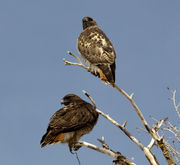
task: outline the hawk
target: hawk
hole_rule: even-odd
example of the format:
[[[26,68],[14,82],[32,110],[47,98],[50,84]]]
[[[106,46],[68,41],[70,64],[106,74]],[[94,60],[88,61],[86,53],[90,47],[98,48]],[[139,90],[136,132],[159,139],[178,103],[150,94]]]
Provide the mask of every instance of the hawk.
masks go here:
[[[102,30],[101,30],[93,19],[89,17],[85,17],[82,19],[83,27],[83,32],[79,35],[77,43],[78,52],[79,51],[83,60],[88,64],[90,69],[93,74],[101,78],[102,81],[107,84],[110,83],[115,83],[115,76],[116,62],[115,64],[116,55],[115,50],[111,42]]]
[[[72,154],[72,149],[74,146],[82,136],[90,132],[93,128],[97,122],[99,116],[95,109],[95,107],[89,103],[83,100],[78,96],[74,94],[69,94],[65,96],[64,96],[60,103],[66,105],[61,109],[54,113],[54,114],[50,119],[50,121],[46,132],[42,138],[40,143],[42,148],[43,147],[50,144],[61,143],[68,143],[69,149]]]

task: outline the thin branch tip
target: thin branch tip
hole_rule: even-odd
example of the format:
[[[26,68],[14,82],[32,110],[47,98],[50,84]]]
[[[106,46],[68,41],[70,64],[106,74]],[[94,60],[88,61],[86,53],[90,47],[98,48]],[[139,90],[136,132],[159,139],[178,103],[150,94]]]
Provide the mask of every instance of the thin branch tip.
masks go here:
[[[89,98],[93,105],[96,110],[96,104],[92,97],[84,90],[81,91]]]
[[[75,57],[75,56],[72,52],[68,51],[67,52],[68,54]]]
[[[125,128],[127,123],[127,120],[123,123],[122,127]]]
[[[134,93],[131,93],[130,98],[133,99],[134,97]]]
[[[91,96],[84,90],[81,91],[88,97]]]

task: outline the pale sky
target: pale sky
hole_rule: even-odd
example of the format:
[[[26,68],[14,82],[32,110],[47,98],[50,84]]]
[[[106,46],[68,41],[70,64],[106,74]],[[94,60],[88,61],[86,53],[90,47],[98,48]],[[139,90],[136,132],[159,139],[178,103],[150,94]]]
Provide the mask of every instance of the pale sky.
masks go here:
[[[134,93],[136,102],[150,125],[153,123],[149,116],[153,116],[159,120],[168,116],[171,121],[175,124],[178,119],[172,104],[168,99],[171,95],[167,89],[167,87],[179,89],[176,99],[180,101],[180,76],[179,72],[180,54],[180,0],[153,0],[149,1],[139,0],[120,1],[98,0],[78,0],[74,1],[66,0],[54,0],[50,1],[46,0],[0,0],[0,6],[0,115],[0,128],[1,132],[0,149],[0,164],[5,165],[24,165],[41,164],[45,165],[54,164],[78,164],[75,156],[70,153],[67,145],[58,144],[41,149],[39,144],[42,136],[45,132],[50,118],[53,113],[62,107],[59,102],[63,96],[69,93],[73,93],[88,101],[82,90],[88,91],[96,102],[98,108],[109,115],[121,124],[127,119],[127,129],[146,146],[150,141],[150,137],[144,132],[138,132],[137,127],[144,128],[139,119],[127,100],[120,93],[108,86],[103,84],[98,78],[94,77],[81,68],[74,66],[65,66],[62,61],[62,58],[74,61],[72,57],[67,56],[67,50],[71,51],[79,56],[76,46],[77,37],[82,31],[82,17],[87,16],[94,18],[99,26],[111,40],[115,48],[117,56],[116,83],[128,93]],[[91,133],[80,139],[100,146],[96,139],[104,136],[106,141],[113,150],[121,152],[125,156],[129,158],[134,158],[134,162],[138,165],[149,164],[143,152],[133,143],[117,128],[100,116],[97,124]],[[86,148],[81,148],[78,153],[82,165],[100,164],[107,165],[112,164],[112,158]],[[156,146],[152,151],[156,154],[160,164],[166,164],[161,152]]]

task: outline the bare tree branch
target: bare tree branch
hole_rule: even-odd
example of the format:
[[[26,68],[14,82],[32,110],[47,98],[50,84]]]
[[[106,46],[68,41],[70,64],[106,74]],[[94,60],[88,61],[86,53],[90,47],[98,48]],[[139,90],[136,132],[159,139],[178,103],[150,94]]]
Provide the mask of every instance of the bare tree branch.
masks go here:
[[[126,121],[123,125],[122,127],[118,122],[117,122],[114,120],[108,115],[104,113],[98,109],[96,109],[97,112],[108,120],[113,124],[122,130],[136,145],[145,153],[146,157],[150,163],[152,165],[159,165],[158,161],[157,160],[153,154],[152,154],[148,148],[143,146],[135,137],[130,134],[130,131],[129,133],[125,127],[126,123]],[[90,94],[86,95],[91,101],[92,97],[89,95]],[[91,99],[89,98],[91,97]]]
[[[136,112],[140,119],[143,124],[148,132],[149,132],[154,139],[158,139],[154,133],[151,129],[144,117],[139,108],[136,104],[133,99],[132,94],[130,96],[122,89],[115,84],[112,85],[111,83],[111,86],[116,89],[124,95],[130,102]]]
[[[173,148],[169,143],[170,142],[167,142],[164,138],[164,143],[167,149],[171,152],[175,159],[178,164],[180,165],[180,161],[177,159],[180,158],[180,154],[175,146],[174,142],[175,143],[174,139],[171,143],[173,144]],[[175,128],[174,127],[170,122],[169,122],[167,117],[163,120],[164,122],[162,124],[163,128],[160,129],[163,131],[163,137],[165,134],[164,130],[166,130],[171,133],[177,129]],[[151,118],[152,120],[156,122],[158,122],[158,120],[152,117]],[[179,142],[177,138],[176,137],[175,135],[173,138],[178,141],[177,142],[179,145]],[[167,140],[169,137],[166,137]],[[168,130],[170,129],[171,131]],[[158,135],[158,132],[157,133]]]
[[[144,117],[140,110],[132,98],[132,97],[129,96],[125,91],[120,88],[115,84],[109,84],[114,88],[115,88],[125,96],[130,102],[137,114],[141,121],[145,127],[146,129],[152,137],[157,143],[161,150],[168,164],[168,165],[172,165],[175,164],[175,163],[165,143],[164,138],[159,136],[155,130],[151,129]]]
[[[173,103],[174,107],[177,113],[179,118],[180,118],[180,113],[179,106],[180,108],[180,103],[176,104],[176,98],[175,100],[176,94],[176,90],[177,92],[176,88],[174,91],[169,88],[168,89],[172,94],[172,98],[169,99],[173,101]]]
[[[132,162],[125,157],[119,152],[116,152],[108,148],[104,147],[99,147],[95,145],[84,141],[81,141],[75,144],[75,145],[79,147],[80,146],[82,147],[83,146],[94,150],[98,152],[100,152],[104,154],[106,154],[116,159],[116,162],[118,162],[118,164],[123,165],[134,165],[136,164]]]
[[[96,104],[92,97],[84,90],[81,91],[90,99],[90,100],[94,106],[96,110]]]
[[[163,130],[170,132],[173,134],[175,139],[177,139],[177,140],[180,144],[180,139],[176,132],[174,132],[172,128],[163,128]]]
[[[122,89],[115,84],[114,83],[112,84],[108,84],[110,85],[124,95],[129,101],[136,112],[141,121],[146,129],[152,137],[157,143],[158,145],[161,149],[165,158],[169,165],[175,164],[168,150],[163,137],[160,137],[154,129],[151,129],[144,117],[138,106],[136,104],[134,100],[133,101],[134,94],[129,95]],[[129,133],[125,128],[121,126],[116,122],[113,121],[115,120],[111,120],[111,118],[107,115],[106,115],[100,111],[97,113],[100,113],[102,115],[104,114],[104,117],[110,121],[110,119],[112,123],[120,128],[127,136],[143,150],[147,158],[150,162],[150,163],[154,165],[158,163],[154,155],[150,152],[149,148],[145,147],[135,138],[130,134]],[[68,52],[69,54],[75,58],[76,58],[79,63],[74,63],[67,61],[64,58],[63,60],[66,65],[76,65],[81,67],[85,69],[89,72],[91,72],[89,67],[86,67],[86,66],[82,64],[81,60],[75,55],[70,52]],[[150,161],[153,160],[153,162]],[[96,110],[98,111],[97,108]]]
[[[157,122],[159,123],[155,126],[154,127],[153,129],[155,129],[152,131],[157,133],[159,129],[162,125],[164,121],[165,120],[160,120],[160,122]],[[146,147],[150,149],[151,149],[155,143],[156,141],[152,138],[150,144]]]
[[[67,53],[75,58],[78,62],[79,63],[75,63],[65,60],[65,58],[62,59],[65,65],[74,65],[79,66],[83,68],[89,72],[91,72],[90,68],[84,65],[83,64],[79,58],[75,55],[69,51]]]

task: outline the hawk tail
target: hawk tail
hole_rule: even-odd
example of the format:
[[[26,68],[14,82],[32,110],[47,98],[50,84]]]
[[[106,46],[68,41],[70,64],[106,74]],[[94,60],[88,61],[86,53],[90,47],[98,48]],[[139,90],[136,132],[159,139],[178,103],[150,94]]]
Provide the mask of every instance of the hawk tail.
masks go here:
[[[99,76],[102,80],[103,81],[106,83],[109,83],[107,82],[111,83],[115,83],[115,68],[116,66],[114,62],[113,64],[109,65],[98,65],[99,69],[100,69],[99,72]]]
[[[50,133],[51,133],[51,131],[47,131],[43,136],[40,142],[41,146],[42,149],[44,146],[45,146],[50,143],[50,140],[52,136]]]
[[[45,133],[47,134],[44,134],[40,142],[41,146],[42,149],[44,147],[48,144],[54,144],[59,142],[63,139],[64,135],[65,134],[61,133],[54,135],[53,131],[51,130],[50,130]]]
[[[110,67],[111,69],[114,82],[113,83],[115,82],[115,75],[116,63],[114,61],[114,63],[110,65]]]

